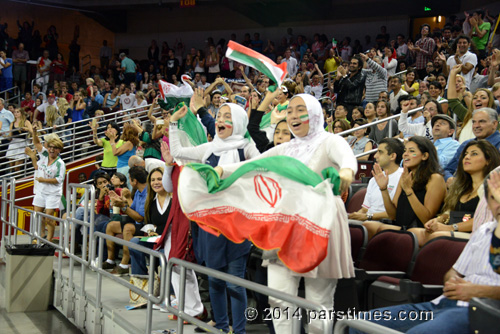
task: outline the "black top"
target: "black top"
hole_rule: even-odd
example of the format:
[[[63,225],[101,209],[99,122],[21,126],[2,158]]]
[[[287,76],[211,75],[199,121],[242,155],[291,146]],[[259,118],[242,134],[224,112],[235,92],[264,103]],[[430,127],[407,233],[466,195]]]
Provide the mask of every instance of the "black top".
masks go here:
[[[166,224],[170,211],[172,200],[170,200],[170,201],[167,208],[163,214],[162,214],[158,211],[157,202],[156,204],[157,200],[156,198],[152,204],[151,204],[149,212],[149,220],[151,220],[145,223],[148,224],[152,224],[156,226],[157,227],[156,232],[158,235],[162,235],[164,229],[166,225]]]
[[[468,202],[463,203],[459,201],[457,203],[454,211],[459,211],[470,212],[474,213],[476,209],[479,202],[479,196],[476,196],[467,201]]]
[[[421,222],[414,211],[404,191],[402,191],[399,197],[398,202],[396,214],[396,225],[400,226],[404,229],[419,227],[423,228],[425,222]],[[417,196],[417,197],[421,203],[424,203],[426,193],[426,189],[419,191],[414,191],[414,194],[411,196]]]

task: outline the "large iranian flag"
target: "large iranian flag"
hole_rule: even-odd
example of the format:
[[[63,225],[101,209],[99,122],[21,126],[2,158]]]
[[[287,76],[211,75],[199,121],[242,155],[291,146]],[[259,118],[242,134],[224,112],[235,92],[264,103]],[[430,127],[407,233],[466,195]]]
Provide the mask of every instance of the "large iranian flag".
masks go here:
[[[226,53],[226,57],[233,60],[256,69],[274,81],[279,87],[287,75],[287,63],[285,62],[278,64],[262,54],[233,41],[229,41]]]
[[[335,226],[336,209],[334,205],[334,194],[338,194],[340,181],[337,171],[331,167],[323,172],[324,179],[296,159],[283,156],[275,156],[254,161],[245,164],[227,178],[221,181],[212,166],[201,164],[189,164],[184,167],[179,178],[178,195],[182,209],[189,219],[194,221],[203,229],[215,235],[222,234],[235,243],[240,243],[247,239],[260,248],[266,250],[278,250],[278,256],[287,267],[298,273],[305,273],[317,267],[327,254],[330,232]]]

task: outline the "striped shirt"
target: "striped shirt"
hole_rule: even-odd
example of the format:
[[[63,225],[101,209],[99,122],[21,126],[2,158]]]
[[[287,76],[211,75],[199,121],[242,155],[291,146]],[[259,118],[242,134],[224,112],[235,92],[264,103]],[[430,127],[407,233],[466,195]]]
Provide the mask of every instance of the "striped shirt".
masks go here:
[[[366,75],[365,88],[366,89],[365,96],[365,100],[369,102],[373,102],[378,100],[379,94],[380,92],[387,91],[387,70],[374,61],[368,58],[367,63],[370,69],[362,69],[363,73]]]
[[[496,220],[488,223],[483,224],[476,232],[472,234],[470,239],[466,245],[459,258],[453,267],[459,274],[464,275],[464,280],[465,280],[477,285],[500,286],[500,275],[493,271],[489,261],[490,252],[491,238],[497,225]],[[458,301],[456,306],[468,306],[468,302],[462,301]],[[434,303],[442,299],[445,296],[442,296],[432,302]]]

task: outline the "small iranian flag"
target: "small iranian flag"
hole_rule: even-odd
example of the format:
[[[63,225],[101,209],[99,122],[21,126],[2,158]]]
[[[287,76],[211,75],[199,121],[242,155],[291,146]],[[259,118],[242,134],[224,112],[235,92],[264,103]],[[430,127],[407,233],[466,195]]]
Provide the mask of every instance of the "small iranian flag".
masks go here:
[[[226,53],[226,57],[233,60],[256,69],[274,81],[279,87],[287,75],[287,63],[283,62],[279,65],[267,57],[262,54],[233,41],[229,41]]]
[[[334,194],[338,194],[340,181],[337,171],[333,168],[325,169],[323,179],[298,160],[283,155],[256,160],[245,164],[227,178],[221,180],[211,166],[204,164],[189,164],[184,167],[179,178],[178,195],[183,212],[203,229],[215,235],[221,234],[237,244],[249,239],[258,247],[265,250],[278,250],[278,256],[287,267],[298,273],[305,273],[317,267],[326,256],[331,230],[336,231],[337,213],[334,204]]]
[[[160,95],[161,99],[158,100],[160,107],[166,110],[174,108],[174,114],[182,107],[189,104],[191,98],[194,93],[192,87],[185,81],[191,79],[188,75],[183,75],[180,80],[184,83],[179,87],[177,86],[162,80],[159,81]],[[186,116],[182,118],[178,121],[178,128],[181,132],[179,135],[181,143],[183,147],[197,146],[206,142],[207,142],[206,134],[201,123],[199,122],[197,118],[188,108],[188,112]],[[178,162],[182,164],[182,160]]]
[[[190,99],[194,93],[194,92],[191,86],[185,82],[186,79],[190,79],[190,76],[184,75],[180,78],[183,83],[180,87],[163,80],[159,80],[159,90],[160,96],[167,105],[167,109],[170,108],[174,108],[178,103],[183,102],[189,104]]]

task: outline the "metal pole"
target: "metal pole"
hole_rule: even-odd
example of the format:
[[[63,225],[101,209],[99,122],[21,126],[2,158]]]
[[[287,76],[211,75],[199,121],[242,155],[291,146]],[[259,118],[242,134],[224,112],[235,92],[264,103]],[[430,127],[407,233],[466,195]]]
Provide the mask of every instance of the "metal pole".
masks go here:
[[[179,334],[183,334],[184,324],[183,320],[181,316],[182,315],[184,314],[185,302],[185,297],[186,291],[185,293],[186,285],[186,269],[183,265],[180,268],[180,295],[178,298],[178,307],[179,313],[177,325],[178,325],[178,332]],[[167,298],[171,298],[168,295]]]

